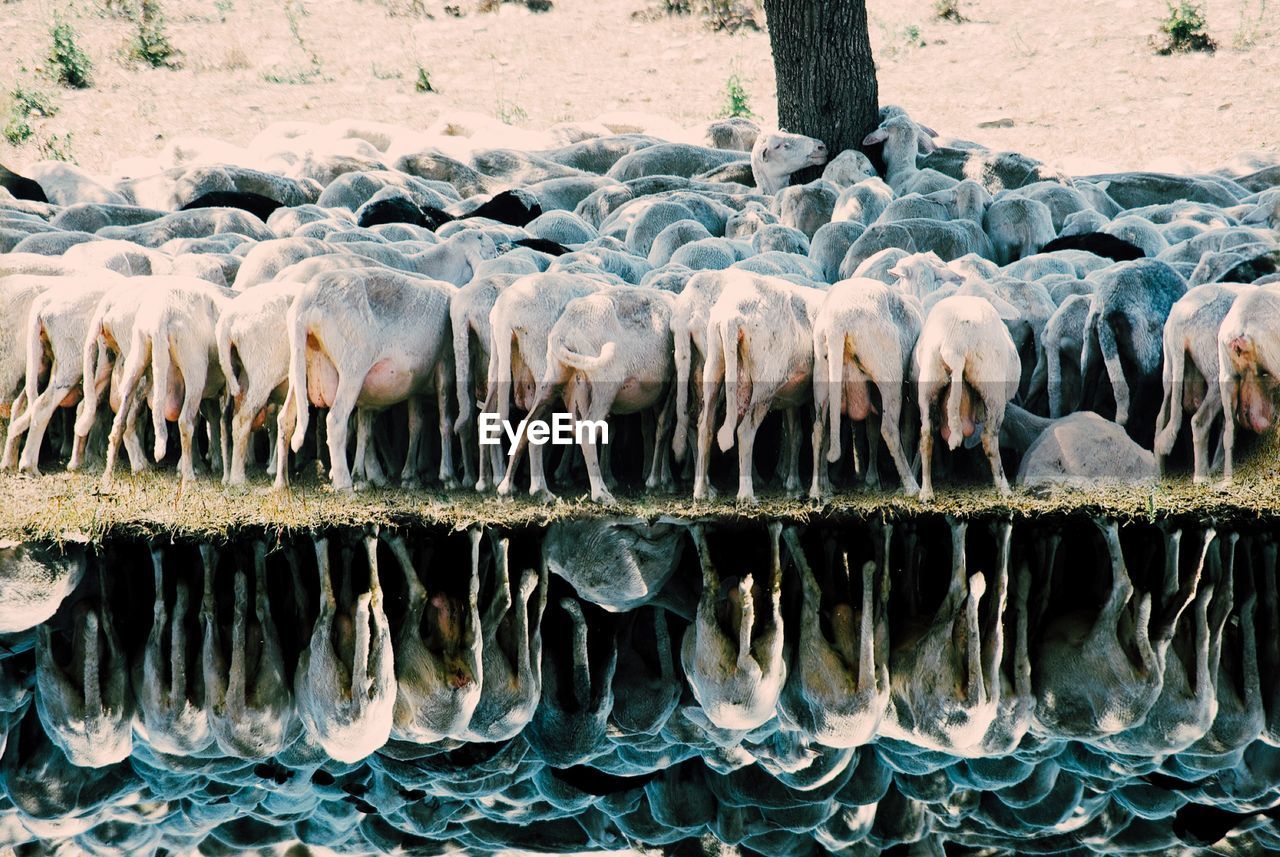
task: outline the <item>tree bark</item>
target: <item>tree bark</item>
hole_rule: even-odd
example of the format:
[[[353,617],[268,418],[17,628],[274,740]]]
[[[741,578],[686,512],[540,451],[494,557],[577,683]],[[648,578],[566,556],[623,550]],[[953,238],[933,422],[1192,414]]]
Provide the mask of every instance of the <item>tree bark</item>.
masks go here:
[[[822,139],[833,156],[843,150],[860,147],[862,139],[879,125],[878,89],[869,36],[865,0],[764,0],[776,75],[779,124],[783,129]]]

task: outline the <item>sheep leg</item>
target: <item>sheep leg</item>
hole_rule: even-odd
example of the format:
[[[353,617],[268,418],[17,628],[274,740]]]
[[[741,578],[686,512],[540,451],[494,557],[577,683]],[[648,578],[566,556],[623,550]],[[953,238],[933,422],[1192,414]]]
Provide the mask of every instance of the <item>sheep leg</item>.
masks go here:
[[[0,470],[10,470],[14,468],[17,462],[17,454],[18,440],[26,432],[30,422],[30,413],[34,404],[29,408],[26,404],[25,390],[18,395],[23,401],[22,407],[15,403],[10,410],[11,419],[7,428],[3,457],[0,461]]]
[[[974,706],[986,704],[989,697],[982,670],[982,651],[979,616],[979,603],[985,592],[986,585],[983,573],[978,571],[968,581],[968,593],[966,614],[967,646],[967,702]],[[995,682],[1000,681],[997,675]]]
[[[1153,449],[1158,476],[1163,476],[1166,460],[1174,446],[1182,421],[1182,404],[1184,392],[1186,350],[1176,346],[1171,335],[1164,338],[1162,379],[1163,383],[1163,397],[1156,421]],[[1199,461],[1197,460],[1197,474],[1199,469]]]
[[[6,441],[6,460],[10,454],[9,443],[15,443],[21,421],[28,421],[25,443],[18,463],[19,471],[31,475],[39,475],[39,454],[48,424],[59,405],[74,388],[75,382],[68,378],[59,377],[58,367],[55,362],[49,382],[44,391],[37,395],[25,412],[10,428],[10,439]]]
[[[998,702],[1002,689],[1000,670],[1004,653],[1004,619],[1008,601],[1009,571],[1012,522],[1004,519],[996,525],[997,559],[993,594],[996,602],[994,618],[984,641],[984,654],[983,675],[988,687],[988,696]]]
[[[695,524],[690,527],[690,534],[698,554],[702,577],[702,590],[697,610],[697,620],[696,627],[703,633],[719,633],[718,621],[715,612],[715,605],[719,587],[719,575],[712,563],[703,525]]]
[[[296,392],[291,385],[288,389],[285,400],[280,409],[277,419],[275,455],[275,473],[274,488],[280,490],[288,487],[289,440],[294,430],[298,405]]]
[[[646,489],[651,491],[660,487],[667,488],[670,477],[670,461],[671,447],[667,441],[668,435],[672,428],[675,398],[673,389],[669,388],[657,412],[651,461],[645,484]]]
[[[405,616],[404,627],[416,630],[427,601],[428,594],[417,573],[407,546],[402,536],[397,533],[391,533],[383,536],[383,540],[388,546],[396,560],[405,581],[408,603]],[[473,527],[472,544],[473,562],[478,550],[478,529]]]
[[[85,363],[91,374],[82,376],[84,395],[76,410],[76,420],[74,428],[75,437],[71,456],[67,466],[68,471],[75,472],[83,466],[85,450],[90,432],[96,421],[97,409],[102,396],[110,381],[113,367],[112,361],[104,353],[106,349],[91,343],[87,347],[98,353],[99,358],[95,365],[92,355]],[[15,398],[13,414],[17,412],[18,402]],[[19,394],[19,398],[25,399],[25,392]]]
[[[1102,534],[1108,553],[1112,575],[1112,585],[1107,599],[1095,620],[1090,636],[1109,640],[1115,635],[1120,614],[1133,597],[1134,588],[1126,568],[1119,540],[1116,521],[1097,518],[1093,521]],[[1148,610],[1151,601],[1147,598]]]
[[[206,699],[205,704],[211,715],[223,707],[226,699],[226,668],[223,656],[220,630],[218,624],[213,590],[214,576],[217,564],[215,552],[211,545],[201,544],[199,549],[202,567],[202,599],[200,616],[204,631],[202,650],[202,668]]]
[[[697,428],[697,449],[695,463],[693,496],[695,500],[714,499],[717,494],[709,482],[709,463],[713,429],[712,422],[719,399],[721,382],[724,376],[724,367],[723,348],[710,348],[706,353],[703,367],[702,384],[702,399]],[[727,411],[732,405],[726,397],[725,406]]]
[[[438,479],[446,490],[455,490],[458,486],[454,454],[453,435],[450,430],[451,418],[449,407],[448,382],[450,374],[446,363],[442,362],[436,365],[435,376],[438,418],[438,428],[441,446]],[[464,484],[473,484],[470,478],[464,478]],[[465,442],[462,447],[467,448]]]
[[[993,388],[998,385],[981,384],[979,390],[987,415],[987,422],[982,431],[981,443],[990,465],[995,485],[1001,495],[1010,495],[1010,487],[1004,471],[999,449],[999,436],[1005,413],[1005,399],[998,390]]]
[[[911,497],[921,490],[905,457],[901,434],[903,401],[901,384],[890,381],[878,385],[881,401],[880,436],[888,449],[901,483],[904,493]]]
[[[508,541],[504,539],[493,539],[494,590],[481,621],[481,627],[491,636],[495,634],[498,626],[514,604],[510,588],[508,553]],[[473,557],[478,555],[478,540],[483,534],[483,527],[473,526],[469,531],[472,542]]]
[[[346,372],[339,375],[339,381],[335,395],[325,422],[330,460],[330,472],[333,491],[351,493],[354,489],[347,458],[348,423],[352,412],[355,408],[363,378],[363,373]]]
[[[1124,373],[1124,368],[1114,330],[1106,320],[1100,317],[1097,322],[1098,344],[1107,376],[1111,384],[1116,406],[1115,422],[1122,426],[1127,424],[1130,413],[1131,400],[1129,385]]]
[[[1057,419],[1065,415],[1068,407],[1064,400],[1062,360],[1061,353],[1056,342],[1048,342],[1044,351],[1045,366],[1047,378],[1047,392],[1050,418]]]
[[[1214,422],[1222,412],[1222,404],[1219,400],[1220,391],[1212,385],[1207,385],[1204,399],[1191,418],[1191,427],[1193,443],[1193,481],[1198,484],[1209,482],[1210,458],[1209,448],[1210,432]]]
[[[419,396],[411,396],[407,402],[407,410],[408,440],[404,462],[399,481],[402,488],[414,489],[419,486],[418,470],[420,466],[419,457],[419,448],[422,441],[423,427],[423,402]],[[442,437],[447,435],[449,421],[446,413],[440,421]]]
[[[137,397],[126,414],[123,442],[132,473],[139,473],[151,468],[151,463],[146,454],[141,435],[141,427],[144,423],[140,419],[144,405],[143,397]]]
[[[801,493],[801,480],[799,472],[799,449],[802,438],[800,428],[799,412],[797,407],[792,407],[785,410],[786,443],[784,448],[785,480],[783,485],[784,491],[789,496],[798,497]]]
[[[163,552],[159,546],[153,546],[151,550],[155,596],[153,606],[153,621],[146,644],[146,658],[153,659],[154,669],[159,670],[163,659],[164,630],[168,622],[163,575]],[[180,619],[175,622],[171,640],[175,645],[171,646],[171,681],[174,680],[178,664],[176,644],[185,636],[177,633],[181,624]],[[148,684],[152,678],[159,684],[163,682],[163,675],[148,675]]]
[[[264,388],[266,384],[257,384],[255,376],[250,373],[247,378],[238,403],[234,409],[230,424],[230,466],[225,482],[229,485],[243,485],[246,481],[246,466],[253,453],[251,445],[253,423],[258,413],[267,406],[272,391]]]
[[[869,413],[865,422],[867,441],[867,465],[865,479],[866,486],[875,489],[880,488],[880,480],[878,470],[879,448],[879,438],[883,433],[881,416],[876,412]]]
[[[1020,563],[1015,582],[1016,592],[1015,646],[1014,655],[1014,692],[1017,697],[1028,698],[1033,694],[1031,668],[1029,656],[1029,627],[1028,604],[1031,576],[1030,570],[1025,560]]]
[[[356,410],[356,447],[354,452],[352,478],[362,485],[372,484],[378,487],[384,487],[387,481],[375,448],[375,424],[379,413],[359,406]]]
[[[781,610],[782,588],[782,572],[780,542],[782,526],[780,522],[774,520],[770,525],[771,553],[771,566],[769,582],[769,611],[770,623],[759,642],[762,655],[760,666],[765,667],[781,658],[784,640]],[[749,585],[744,598],[744,604],[750,600],[750,590]],[[742,641],[750,647],[750,632]],[[744,627],[748,624],[744,620]]]
[[[752,403],[737,426],[737,438],[739,465],[739,487],[737,499],[740,504],[757,505],[758,501],[754,493],[752,464],[754,459],[754,441],[759,428],[768,412],[768,403]]]
[[[211,475],[218,475],[218,479],[224,479],[226,475],[226,445],[222,428],[223,415],[225,410],[224,393],[217,397],[205,399],[199,404],[199,413],[203,415],[208,426],[209,448],[209,470]],[[203,457],[198,460],[203,461]]]
[[[573,669],[573,680],[572,685],[575,698],[580,710],[586,711],[592,708],[592,685],[590,669],[586,621],[579,603],[572,597],[561,598],[560,605],[569,615],[572,625]]]
[[[814,380],[813,389],[814,422],[811,437],[813,470],[809,494],[810,499],[820,501],[831,493],[829,466],[827,455],[833,448],[833,443],[838,444],[838,437],[834,442],[828,438],[826,430],[832,404],[829,394],[829,384]],[[825,349],[815,345],[814,379],[825,378],[827,373]],[[839,425],[838,415],[835,425]]]
[[[919,395],[921,427],[919,441],[919,451],[921,466],[921,489],[918,497],[923,501],[931,501],[934,495],[931,468],[934,439],[932,421],[931,404],[935,395],[945,385],[945,381],[932,380],[928,381],[922,379],[919,386]]]
[[[612,505],[616,502],[601,472],[598,444],[595,431],[584,431],[579,439],[581,445],[590,483],[591,499],[596,502]],[[590,403],[585,413],[580,419],[603,422],[607,417],[620,385],[604,387],[598,383],[591,391]],[[575,377],[581,377],[579,372]]]
[[[133,348],[126,363],[121,382],[122,395],[119,410],[116,412],[108,438],[107,456],[102,481],[102,488],[109,489],[112,484],[116,462],[130,411],[139,392],[140,383],[150,357],[151,345],[150,340],[136,335]]]
[[[1233,456],[1236,427],[1233,406],[1237,400],[1239,383],[1238,379],[1229,372],[1229,359],[1225,348],[1220,348],[1220,365],[1225,368],[1219,378],[1220,397],[1223,414],[1223,429],[1221,442],[1223,453],[1223,484],[1230,484],[1233,479]]]
[[[478,474],[474,489],[478,492],[486,492],[504,478],[504,466],[501,439],[496,443],[480,448],[478,459]],[[498,413],[499,402],[509,400],[510,392],[510,379],[500,380],[494,374],[497,360],[496,356],[491,358],[491,371],[487,384],[487,394],[481,409],[481,415]],[[480,439],[477,432],[477,444]],[[506,466],[515,466],[513,462]],[[500,395],[508,398],[500,399]]]
[[[185,381],[184,398],[178,417],[178,425],[180,440],[180,449],[179,472],[183,481],[194,481],[195,477],[194,464],[196,419],[202,403],[202,395],[207,369],[207,358],[194,352],[189,355],[183,353],[184,361],[181,365],[185,371]]]
[[[936,618],[940,620],[953,617],[960,607],[965,596],[965,584],[967,577],[967,561],[965,551],[965,542],[967,530],[967,522],[949,515],[947,521],[950,529],[952,553],[952,569],[947,593],[936,614]]]

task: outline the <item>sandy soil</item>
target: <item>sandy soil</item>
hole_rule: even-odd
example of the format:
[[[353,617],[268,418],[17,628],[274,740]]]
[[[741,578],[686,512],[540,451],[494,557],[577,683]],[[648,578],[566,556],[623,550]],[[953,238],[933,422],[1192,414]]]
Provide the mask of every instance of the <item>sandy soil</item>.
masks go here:
[[[689,124],[717,115],[725,100],[725,81],[736,72],[749,92],[752,108],[773,122],[774,80],[766,33],[715,34],[693,18],[633,19],[657,0],[558,0],[550,13],[534,14],[514,4],[488,15],[474,12],[475,0],[457,0],[469,13],[459,19],[442,14],[442,0],[422,0],[432,19],[408,13],[412,0],[163,0],[171,40],[186,56],[178,72],[129,66],[122,56],[133,25],[104,11],[105,0],[0,0],[0,93],[21,84],[56,90],[43,76],[51,17],[58,10],[73,22],[95,64],[95,86],[87,91],[57,90],[60,114],[39,124],[40,134],[71,134],[71,151],[89,169],[101,169],[117,158],[154,152],[175,135],[202,134],[243,142],[272,121],[363,116],[423,127],[443,110],[476,110],[531,128],[619,109],[650,110]],[[943,133],[1025,152],[1077,173],[1112,168],[1208,169],[1247,149],[1275,152],[1280,144],[1280,3],[1275,0],[1209,0],[1209,31],[1221,46],[1215,55],[1156,56],[1147,43],[1165,9],[1163,0],[974,0],[960,6],[970,22],[956,24],[935,19],[932,0],[868,0],[883,102],[899,103]],[[316,56],[324,79],[302,84],[268,83],[266,76],[290,77],[311,68],[308,51]],[[16,151],[0,139],[0,160],[18,167],[41,157],[31,144]],[[435,94],[414,92],[418,63],[428,71]],[[290,34],[286,2],[293,6],[302,44]]]

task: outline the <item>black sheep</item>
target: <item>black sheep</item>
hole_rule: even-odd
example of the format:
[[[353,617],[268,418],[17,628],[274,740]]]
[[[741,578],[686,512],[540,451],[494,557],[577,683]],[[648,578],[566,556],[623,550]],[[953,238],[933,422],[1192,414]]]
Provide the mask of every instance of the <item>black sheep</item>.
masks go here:
[[[10,170],[0,163],[0,187],[4,188],[17,199],[46,203],[50,202],[39,183]]]
[[[524,238],[515,240],[512,244],[524,247],[553,256],[560,256],[570,252],[569,248],[556,242],[540,238]]]
[[[275,210],[283,206],[283,203],[271,198],[257,193],[237,191],[213,191],[201,195],[184,204],[179,210],[222,207],[239,209],[254,215],[265,222]]]
[[[533,195],[519,188],[498,193],[476,209],[463,217],[483,217],[514,226],[523,227],[542,214],[541,206]]]
[[[1134,244],[1107,233],[1092,232],[1083,234],[1058,237],[1041,248],[1041,253],[1048,253],[1060,250],[1082,250],[1104,258],[1109,258],[1116,262],[1136,260],[1145,257],[1144,252]]]

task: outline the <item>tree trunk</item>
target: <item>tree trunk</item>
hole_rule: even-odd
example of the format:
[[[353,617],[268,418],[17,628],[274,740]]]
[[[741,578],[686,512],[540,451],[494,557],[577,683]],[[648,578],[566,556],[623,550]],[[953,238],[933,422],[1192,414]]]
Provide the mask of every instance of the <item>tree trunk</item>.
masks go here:
[[[879,125],[878,89],[869,36],[865,0],[764,0],[776,74],[779,124],[783,129],[822,139],[833,156],[843,150],[860,147],[862,139]]]

